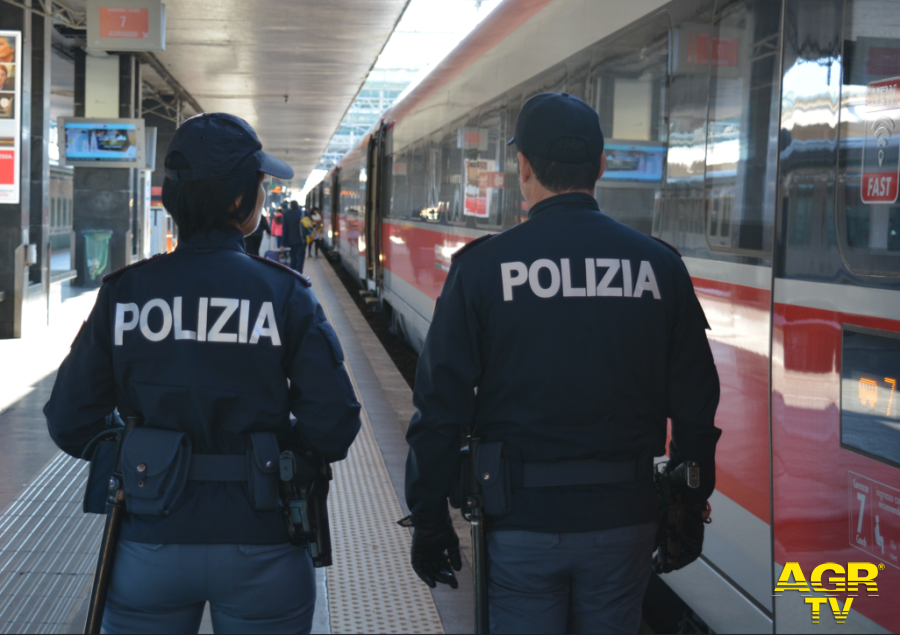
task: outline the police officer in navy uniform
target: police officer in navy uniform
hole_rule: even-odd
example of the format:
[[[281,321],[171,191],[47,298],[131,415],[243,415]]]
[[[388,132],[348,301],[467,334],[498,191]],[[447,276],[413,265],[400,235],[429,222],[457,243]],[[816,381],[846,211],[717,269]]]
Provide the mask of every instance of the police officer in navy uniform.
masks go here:
[[[675,250],[602,214],[592,193],[606,165],[598,115],[584,102],[568,94],[544,93],[531,99],[522,107],[511,144],[517,146],[521,190],[530,207],[527,221],[498,235],[474,240],[455,254],[419,360],[413,399],[418,411],[409,425],[406,495],[415,528],[412,551],[413,568],[432,588],[437,581],[457,586],[451,569],[460,570],[458,541],[448,514],[448,497],[458,476],[461,431],[468,426],[482,442],[477,462],[488,519],[489,612],[491,633],[637,632],[655,544],[657,500],[652,474],[654,457],[666,453],[667,417],[672,421],[671,463],[696,459],[701,467],[701,486],[692,493],[697,514],[715,486],[714,450],[720,432],[714,425],[720,385],[705,332],[707,323],[684,264]]]
[[[190,118],[177,131],[167,151],[163,201],[180,230],[176,251],[129,266],[106,277],[93,310],[62,365],[45,411],[51,436],[66,453],[79,458],[113,414],[142,417],[143,425],[128,433],[122,447],[123,475],[128,511],[122,527],[103,624],[104,632],[196,633],[207,601],[216,632],[310,632],[315,601],[315,575],[307,549],[290,545],[278,498],[278,452],[293,433],[331,462],[344,458],[359,429],[359,406],[343,363],[343,353],[307,278],[279,264],[245,254],[243,238],[256,228],[265,199],[264,174],[290,180],[294,170],[265,152],[253,129],[243,119],[215,112]]]

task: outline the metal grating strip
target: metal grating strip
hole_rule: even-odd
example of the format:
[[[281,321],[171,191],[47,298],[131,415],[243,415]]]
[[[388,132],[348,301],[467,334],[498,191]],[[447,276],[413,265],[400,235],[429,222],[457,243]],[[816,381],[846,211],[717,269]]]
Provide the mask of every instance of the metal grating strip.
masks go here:
[[[59,453],[0,517],[0,633],[57,633],[69,626],[65,621],[75,604],[83,600],[83,592],[93,573],[103,522],[103,516],[83,514],[81,507],[82,494],[88,474],[88,464]]]
[[[332,633],[443,633],[443,625],[429,589],[413,572],[409,563],[410,533],[395,523],[404,515],[395,494],[385,462],[377,443],[363,402],[361,431],[350,450],[347,459],[334,465],[334,480],[329,502],[334,554],[334,563],[327,575],[328,603]],[[318,295],[329,320],[333,323],[331,312],[341,307],[329,307],[325,298]],[[346,366],[358,395],[359,390],[349,362]]]

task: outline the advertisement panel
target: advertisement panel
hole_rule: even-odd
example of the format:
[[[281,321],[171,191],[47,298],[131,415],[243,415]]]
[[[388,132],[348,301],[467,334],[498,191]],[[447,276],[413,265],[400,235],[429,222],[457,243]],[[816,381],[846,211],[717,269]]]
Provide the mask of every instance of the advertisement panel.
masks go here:
[[[867,133],[863,150],[861,194],[862,202],[868,204],[895,203],[898,197],[898,179],[900,179],[900,78],[894,78],[870,83],[867,88],[866,103]]]
[[[0,204],[16,204],[20,202],[20,154],[21,132],[21,31],[0,31]]]

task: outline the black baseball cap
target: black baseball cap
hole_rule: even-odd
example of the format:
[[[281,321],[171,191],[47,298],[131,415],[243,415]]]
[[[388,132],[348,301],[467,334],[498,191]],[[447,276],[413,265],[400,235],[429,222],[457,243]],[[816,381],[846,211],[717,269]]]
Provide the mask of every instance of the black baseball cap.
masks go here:
[[[177,181],[188,181],[220,179],[260,172],[285,180],[294,178],[294,170],[286,163],[264,152],[260,140],[251,126],[241,118],[225,113],[204,113],[187,119],[176,131],[167,150],[167,158],[174,152],[180,152],[189,163],[190,169],[174,170],[166,167],[165,174],[167,178]]]
[[[516,144],[521,152],[531,159],[537,158],[561,163],[586,163],[599,160],[604,148],[604,139],[597,112],[582,100],[565,93],[542,93],[531,98],[524,104],[518,116],[515,129],[515,136],[508,141],[507,145]]]

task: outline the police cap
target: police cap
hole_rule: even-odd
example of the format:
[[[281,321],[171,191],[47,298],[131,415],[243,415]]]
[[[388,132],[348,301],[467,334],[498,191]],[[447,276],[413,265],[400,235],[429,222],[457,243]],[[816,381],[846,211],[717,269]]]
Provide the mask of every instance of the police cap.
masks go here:
[[[166,178],[178,181],[211,180],[238,176],[256,172],[261,172],[283,179],[293,179],[294,170],[286,163],[262,151],[262,144],[252,127],[241,118],[225,113],[204,113],[187,119],[177,130],[167,150],[167,157],[174,152],[180,152],[190,165],[190,169],[177,170],[165,168]]]
[[[514,137],[509,140],[507,145],[515,143],[521,152],[531,159],[542,159],[548,161],[567,163],[586,163],[598,160],[604,149],[604,139],[597,113],[585,102],[566,93],[542,93],[531,98],[523,106],[517,119]]]

